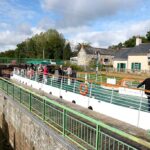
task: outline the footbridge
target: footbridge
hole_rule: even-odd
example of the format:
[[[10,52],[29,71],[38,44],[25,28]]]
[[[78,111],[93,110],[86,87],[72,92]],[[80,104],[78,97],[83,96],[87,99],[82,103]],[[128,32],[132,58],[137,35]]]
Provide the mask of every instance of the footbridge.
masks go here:
[[[139,130],[142,134],[138,136],[134,133],[130,131],[129,125],[127,130],[118,129],[117,127],[107,124],[101,120],[90,116],[77,110],[71,108],[49,98],[45,96],[40,95],[37,93],[2,78],[0,78],[0,95],[1,93],[0,102],[0,125],[3,131],[8,134],[6,136],[9,141],[11,145],[14,149],[27,150],[50,150],[59,149],[64,150],[68,149],[101,150],[146,150],[150,149],[150,137],[147,131],[140,129]],[[129,130],[128,132],[125,131]]]

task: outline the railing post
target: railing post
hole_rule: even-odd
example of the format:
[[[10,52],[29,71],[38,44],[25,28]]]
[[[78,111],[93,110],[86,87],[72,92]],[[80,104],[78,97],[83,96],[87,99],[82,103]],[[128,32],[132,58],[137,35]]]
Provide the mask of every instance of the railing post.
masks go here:
[[[99,145],[100,147],[101,149],[102,147],[103,146],[98,144],[101,143],[100,140],[100,127],[97,123],[96,128],[96,145],[95,150],[99,150]]]
[[[65,134],[66,128],[66,124],[67,126],[66,122],[67,116],[66,115],[66,111],[67,110],[63,109],[63,136],[65,136],[66,132]]]
[[[8,96],[8,83],[6,81],[7,87],[7,92],[6,90]]]
[[[20,98],[20,104],[21,102],[21,87],[19,92]]]
[[[13,101],[14,99],[14,83],[13,85]]]
[[[53,79],[54,76],[51,76],[51,85],[52,87]]]
[[[76,79],[74,79],[74,82],[73,93],[75,93],[76,85]]]
[[[62,88],[63,80],[59,75],[58,77],[58,86],[60,83],[59,94],[59,98],[61,95]]]
[[[110,103],[112,103],[113,99],[114,91],[114,87],[112,87],[112,90]]]
[[[30,111],[31,113],[32,107],[32,95],[33,94],[29,93],[29,105],[30,109],[29,107]]]
[[[2,79],[2,89],[4,92],[4,81]]]
[[[139,107],[138,114],[137,127],[139,127],[140,117],[140,113],[142,105],[143,97],[143,91],[140,92],[142,92],[141,95],[140,106]]]
[[[89,97],[91,98],[92,94],[92,81],[91,84],[90,89],[90,93]]]
[[[45,120],[46,110],[46,102],[44,98],[43,100],[43,120]]]

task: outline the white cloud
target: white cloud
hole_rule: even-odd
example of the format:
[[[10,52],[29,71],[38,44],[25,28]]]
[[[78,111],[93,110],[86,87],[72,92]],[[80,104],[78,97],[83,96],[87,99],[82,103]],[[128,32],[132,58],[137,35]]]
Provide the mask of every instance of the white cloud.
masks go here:
[[[56,22],[54,20],[47,17],[43,17],[39,22],[37,26],[37,28],[42,28],[44,30],[48,30],[50,28],[55,28],[56,26]]]
[[[58,15],[62,16],[62,21],[61,19],[59,23],[58,21],[58,25],[62,27],[71,26],[78,26],[82,25],[86,23],[92,23],[90,22],[96,20],[105,16],[111,16],[115,14],[119,11],[122,10],[122,11],[134,9],[132,8],[137,5],[139,0],[93,0],[95,1],[91,0],[62,0],[64,1],[58,0],[41,0],[42,8],[48,11],[54,12]]]
[[[26,34],[20,34],[19,32],[9,31],[11,30],[7,30],[5,31],[0,32],[0,36],[1,34],[0,39],[0,46],[1,44],[0,51],[8,50],[6,49],[10,48],[14,48],[17,46],[15,45],[22,41],[28,37]]]
[[[13,6],[9,3],[16,0],[0,0],[0,16],[4,16],[7,18],[3,19],[8,21],[3,23],[0,19],[0,50],[6,50],[9,48],[15,48],[15,45],[32,36],[40,33],[45,31],[50,28],[56,28],[60,32],[64,34],[66,38],[72,41],[79,42],[89,42],[96,46],[106,47],[113,44],[117,44],[126,40],[130,37],[134,35],[144,35],[150,28],[150,20],[147,20],[139,22],[131,22],[127,21],[126,23],[118,23],[118,19],[116,22],[109,21],[109,17],[117,14],[118,12],[122,11],[130,10],[134,9],[141,0],[80,0],[40,0],[42,5],[43,10],[48,11],[48,14],[52,13],[54,17],[49,17],[45,11],[42,19],[34,27],[24,22],[23,18],[32,18],[35,14],[36,11],[30,9],[25,6],[20,6],[16,4]],[[95,21],[97,21],[100,27],[105,26],[105,30],[101,29],[94,29]],[[106,17],[106,18],[108,24],[106,24],[105,20],[102,24],[99,19]]]
[[[86,31],[84,32],[78,33],[75,35],[70,37],[70,40],[76,42],[74,43],[83,42],[90,42],[93,46],[100,47],[107,47],[114,44],[118,44],[119,42],[123,42],[129,38],[135,35],[135,36],[137,35],[146,36],[144,35],[148,32],[146,31],[150,31],[150,20],[145,20],[145,21],[130,23],[129,22],[125,24],[115,24],[114,23],[113,28],[109,29],[106,31],[97,31],[90,32]]]
[[[46,30],[40,27],[32,27],[31,31],[32,29],[32,35],[39,34],[42,32],[46,32],[44,31]]]
[[[15,49],[17,44],[20,43],[26,39],[31,37],[36,34],[40,34],[41,32],[45,32],[45,30],[39,27],[30,27],[30,26],[26,24],[22,24],[18,26],[17,30],[12,30],[14,31],[10,30],[0,31],[0,51],[4,51],[10,49]]]

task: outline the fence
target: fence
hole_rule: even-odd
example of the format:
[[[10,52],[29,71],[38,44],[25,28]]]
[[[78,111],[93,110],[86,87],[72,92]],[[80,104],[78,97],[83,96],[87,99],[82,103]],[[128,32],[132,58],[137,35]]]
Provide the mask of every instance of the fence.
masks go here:
[[[109,126],[100,121],[98,121],[94,119],[82,114],[82,113],[75,111],[60,104],[45,97],[38,95],[33,92],[32,92],[1,78],[0,79],[0,89],[8,95],[12,97],[14,99],[13,100],[17,101],[28,109],[29,111],[37,116],[46,123],[48,124],[63,135],[78,145],[81,149],[96,150],[117,150],[115,149],[122,150],[135,150],[139,149],[135,147],[130,145],[130,143],[145,146],[150,148],[150,143],[147,142],[141,139],[137,138],[122,131]],[[121,141],[118,137],[120,137]],[[129,141],[127,142],[124,141]]]
[[[103,101],[117,105],[124,106],[122,107],[127,107],[141,111],[149,112],[148,109],[148,103],[147,98],[144,98],[143,96],[143,92],[141,92],[139,96],[122,95],[118,93],[119,92],[115,89],[119,87],[118,86],[112,85],[112,86],[108,91],[107,87],[106,88],[103,88],[102,83],[104,83],[106,81],[106,77],[98,76],[97,79],[98,82],[97,82],[91,78],[90,79],[89,81],[87,78],[86,82],[88,87],[88,91],[86,96],[90,98],[94,98],[98,100]],[[26,78],[28,78],[35,81],[43,83],[47,85],[48,85],[59,88],[60,90],[60,94],[62,89],[68,91],[73,92],[79,94],[81,93],[81,89],[79,88],[81,84],[81,83],[85,82],[85,78],[82,77],[82,74],[77,76],[81,78],[71,78],[66,76],[62,76],[50,74],[45,78],[42,73],[41,75],[36,72],[34,72],[32,76],[27,75],[26,70],[22,73],[23,72],[17,70],[13,73]],[[131,84],[129,83],[128,82],[129,88],[129,89],[134,90],[141,91],[137,89],[136,89],[138,82],[136,82]],[[105,84],[106,86],[107,86],[107,84]],[[101,81],[98,80],[100,79]]]
[[[65,62],[61,60],[45,59],[41,59],[29,58],[12,58],[4,57],[0,57],[0,64],[18,64],[30,62],[28,63],[34,63],[39,64],[44,61],[51,62],[49,63],[54,64],[61,65]]]

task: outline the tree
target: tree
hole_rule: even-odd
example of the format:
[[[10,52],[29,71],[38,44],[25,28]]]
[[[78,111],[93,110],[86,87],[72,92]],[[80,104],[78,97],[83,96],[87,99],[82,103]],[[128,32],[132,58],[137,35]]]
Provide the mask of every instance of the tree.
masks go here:
[[[47,47],[45,47],[46,52],[49,57],[49,58],[54,59],[52,58],[57,59],[62,59],[63,57],[63,51],[65,44],[65,40],[62,34],[58,33],[58,31],[54,30],[50,29],[52,30],[48,30],[45,35],[46,37],[47,43]]]
[[[134,47],[136,43],[136,37],[134,35],[133,37],[124,42],[124,46],[127,47]]]
[[[15,56],[13,57],[22,58],[43,58],[43,50],[45,54],[45,58],[56,59],[62,59],[63,57],[63,51],[65,44],[65,40],[62,34],[57,31],[58,30],[51,29],[44,33],[42,31],[39,35],[37,34],[34,36],[30,38],[29,38],[22,42],[17,44],[17,48],[15,50]],[[4,52],[4,53],[0,55],[4,57],[8,57],[9,55],[9,54]]]
[[[9,51],[2,52],[0,53],[0,57],[7,57],[14,58],[15,56],[15,50],[7,50]]]
[[[146,35],[147,40],[150,41],[150,31],[148,31]]]
[[[71,48],[69,43],[67,43],[64,49],[63,54],[63,60],[69,60],[71,56]]]

